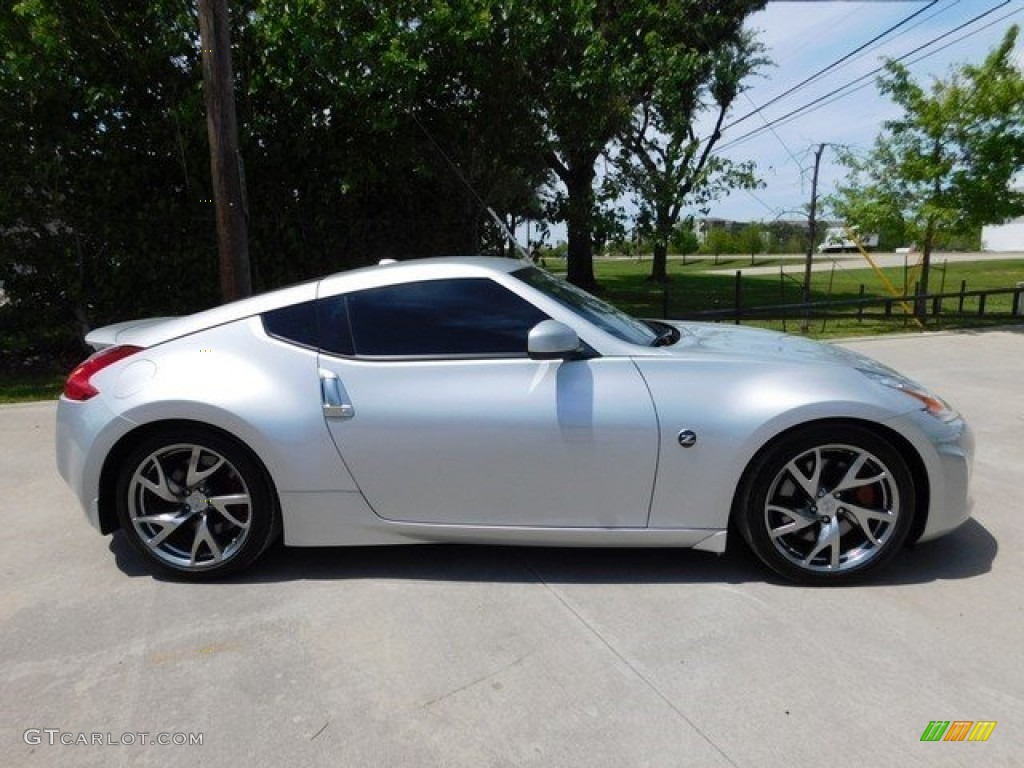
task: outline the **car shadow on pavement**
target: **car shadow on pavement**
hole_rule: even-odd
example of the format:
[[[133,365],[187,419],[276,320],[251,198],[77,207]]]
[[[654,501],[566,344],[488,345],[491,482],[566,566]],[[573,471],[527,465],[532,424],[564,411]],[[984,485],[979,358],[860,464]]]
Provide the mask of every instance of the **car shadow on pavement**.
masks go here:
[[[972,578],[989,572],[998,552],[998,543],[994,536],[976,519],[971,518],[956,530],[938,540],[914,545],[901,552],[879,577],[868,583],[879,586],[922,583],[938,580],[952,580]]]
[[[727,552],[720,556],[684,549],[545,548],[451,545],[309,548],[291,548],[275,545],[251,568],[235,577],[208,582],[219,585],[269,583],[303,580],[342,580],[379,578],[424,581],[593,584],[696,583],[736,584],[750,582],[786,583],[763,569],[735,534]],[[867,579],[865,586],[906,585],[979,576],[990,570],[998,549],[996,539],[973,518],[954,532],[937,541],[906,549],[877,577]],[[120,570],[130,576],[150,576],[164,581],[174,578],[154,575],[120,532],[112,536],[109,547]]]
[[[447,544],[351,547],[285,547],[279,544],[272,546],[251,568],[236,576],[209,582],[213,584],[244,584],[310,580],[395,579],[400,580],[470,582],[661,583],[712,582],[735,583],[762,579],[764,575],[751,555],[739,547],[721,556],[684,549],[642,549],[486,546]],[[109,546],[119,569],[129,576],[152,576],[159,580],[175,580],[170,576],[154,575],[142,557],[133,549],[120,531],[111,538]]]

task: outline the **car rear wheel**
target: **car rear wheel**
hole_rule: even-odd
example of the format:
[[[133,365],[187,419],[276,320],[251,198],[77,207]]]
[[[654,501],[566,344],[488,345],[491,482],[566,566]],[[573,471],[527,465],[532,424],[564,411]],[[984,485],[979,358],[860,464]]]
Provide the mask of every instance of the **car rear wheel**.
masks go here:
[[[272,541],[278,528],[278,515],[274,497],[264,472],[249,452],[230,439],[212,431],[197,428],[168,431],[144,440],[125,460],[117,482],[117,513],[129,542],[156,568],[184,578],[209,578],[230,575],[250,565]]]
[[[769,447],[747,474],[738,499],[736,524],[753,551],[767,566],[788,579],[809,584],[841,584],[858,579],[887,563],[905,542],[915,514],[915,488],[909,467],[891,443],[871,430],[853,425],[825,425],[810,427],[786,437]]]

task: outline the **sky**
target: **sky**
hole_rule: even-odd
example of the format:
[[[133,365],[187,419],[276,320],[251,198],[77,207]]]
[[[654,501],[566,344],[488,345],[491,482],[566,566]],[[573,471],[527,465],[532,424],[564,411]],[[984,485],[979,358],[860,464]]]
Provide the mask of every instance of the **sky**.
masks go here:
[[[1024,25],[1024,0],[918,0],[895,2],[772,2],[748,20],[774,63],[749,82],[749,90],[740,96],[727,121],[736,123],[725,131],[719,145],[721,154],[734,160],[754,160],[766,188],[752,192],[737,192],[713,205],[710,215],[740,221],[800,218],[810,199],[815,149],[821,142],[867,151],[887,120],[898,116],[899,110],[876,87],[877,75],[869,74],[884,63],[884,57],[899,58],[989,11],[988,15],[910,56],[905,60],[915,81],[924,84],[936,77],[945,77],[954,64],[981,63],[1013,23]],[[866,75],[858,90],[742,141],[742,136]],[[831,145],[824,150],[819,177],[819,194],[828,194],[845,174]],[[768,103],[810,76],[834,63],[916,12],[920,14],[869,47],[824,73],[821,77],[773,103]]]

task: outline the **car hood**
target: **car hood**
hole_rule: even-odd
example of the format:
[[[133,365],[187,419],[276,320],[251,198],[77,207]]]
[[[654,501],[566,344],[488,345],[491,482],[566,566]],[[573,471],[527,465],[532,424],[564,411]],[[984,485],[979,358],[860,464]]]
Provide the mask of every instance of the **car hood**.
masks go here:
[[[674,345],[657,348],[671,355],[680,357],[709,356],[776,363],[836,365],[870,370],[891,375],[896,373],[892,369],[862,354],[830,344],[768,330],[710,323],[668,321],[671,325],[680,331],[681,337]]]

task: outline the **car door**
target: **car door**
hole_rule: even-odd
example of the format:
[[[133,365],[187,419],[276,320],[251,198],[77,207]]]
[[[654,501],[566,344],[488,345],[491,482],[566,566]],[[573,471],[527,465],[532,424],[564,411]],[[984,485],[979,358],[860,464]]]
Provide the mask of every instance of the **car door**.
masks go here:
[[[527,332],[547,316],[530,302],[488,278],[460,278],[387,286],[321,300],[320,326],[324,341],[319,361],[326,421],[341,457],[378,516],[395,521],[477,526],[646,527],[657,461],[658,431],[652,400],[635,365],[627,358],[600,358],[570,361],[533,361],[526,356]]]

